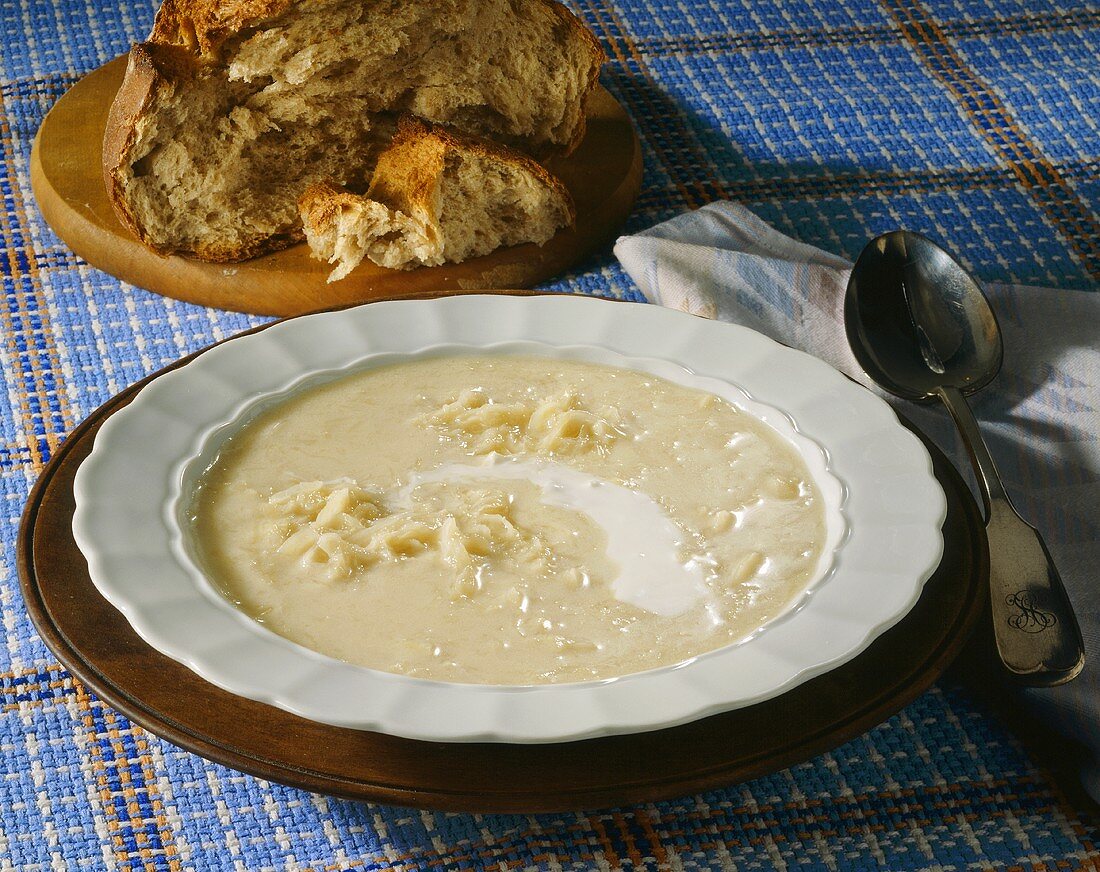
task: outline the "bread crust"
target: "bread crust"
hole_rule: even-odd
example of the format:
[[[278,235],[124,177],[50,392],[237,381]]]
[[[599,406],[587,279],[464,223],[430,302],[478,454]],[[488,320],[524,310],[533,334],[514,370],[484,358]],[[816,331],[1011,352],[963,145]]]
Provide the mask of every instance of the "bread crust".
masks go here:
[[[345,207],[353,208],[362,198],[331,182],[319,182],[309,185],[299,198],[298,203],[303,220],[314,226],[324,226],[335,222]]]
[[[608,61],[608,56],[595,36],[573,12],[555,0],[540,0],[553,14],[565,23],[567,27],[574,30],[586,48],[591,68],[586,86],[580,101],[581,119],[570,141],[562,147],[561,154],[568,155],[575,151],[585,137],[587,124],[588,106],[591,98],[598,85],[602,65]]]
[[[561,181],[538,162],[521,152],[487,139],[460,134],[441,125],[432,124],[414,116],[405,115],[400,119],[398,129],[389,148],[381,154],[367,196],[392,208],[411,214],[419,209],[433,215],[435,198],[442,175],[447,152],[453,149],[467,152],[521,167],[555,192],[567,205],[570,226],[575,222],[575,206],[569,191]]]
[[[226,41],[246,30],[253,28],[277,17],[293,6],[296,0],[165,0],[156,15],[150,41],[168,45],[183,46],[198,56],[211,60],[215,59]]]
[[[110,108],[105,130],[102,154],[103,175],[108,197],[120,222],[150,248],[162,255],[169,254],[148,239],[129,207],[125,197],[123,178],[124,169],[130,165],[130,158],[138,136],[138,124],[146,115],[159,94],[173,87],[170,77],[183,82],[189,74],[185,68],[191,61],[188,55],[174,48],[148,43],[134,44],[129,54],[126,72],[119,90]]]
[[[447,150],[457,149],[521,166],[554,191],[566,205],[570,224],[575,223],[575,206],[571,195],[561,180],[536,161],[526,155],[492,141],[466,136],[426,122],[416,116],[402,116],[390,147],[381,155],[368,193],[363,197],[331,182],[314,183],[307,188],[298,200],[303,219],[316,226],[334,221],[342,210],[366,199],[377,200],[392,209],[410,214],[421,210],[430,215],[442,176]]]
[[[225,42],[242,32],[270,22],[287,11],[300,0],[165,0],[155,16],[154,26],[148,42],[185,47],[197,55],[209,59],[216,58]],[[599,68],[608,58],[595,37],[573,12],[556,0],[537,0],[550,14],[571,29],[575,30],[586,45],[596,71],[589,81],[589,93],[598,79]]]

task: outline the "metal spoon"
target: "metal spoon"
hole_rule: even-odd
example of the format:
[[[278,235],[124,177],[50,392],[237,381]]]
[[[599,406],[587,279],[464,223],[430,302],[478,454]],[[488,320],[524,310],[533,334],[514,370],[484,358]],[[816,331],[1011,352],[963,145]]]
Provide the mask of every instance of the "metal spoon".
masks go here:
[[[1007,669],[1025,684],[1051,687],[1073,679],[1084,666],[1083,644],[1077,621],[1049,552],[1039,533],[1019,516],[1009,500],[978,426],[963,396],[988,385],[1001,368],[1003,349],[998,323],[980,287],[952,257],[925,237],[906,231],[896,231],[874,238],[858,257],[849,280],[845,305],[846,331],[855,356],[870,377],[888,392],[913,401],[943,400],[962,435],[975,469],[987,520],[993,624],[998,651]]]

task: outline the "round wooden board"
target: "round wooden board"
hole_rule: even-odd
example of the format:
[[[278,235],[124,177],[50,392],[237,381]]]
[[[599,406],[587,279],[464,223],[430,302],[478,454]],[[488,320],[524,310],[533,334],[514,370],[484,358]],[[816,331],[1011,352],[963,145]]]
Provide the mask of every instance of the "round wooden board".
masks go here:
[[[73,477],[102,423],[158,373],[113,398],[84,421],[61,446],[33,489],[24,512],[18,542],[18,571],[28,611],[46,644],[70,672],[135,723],[181,747],[232,768],[303,789],[362,800],[453,811],[525,813],[589,809],[665,799],[724,786],[804,761],[876,726],[924,691],[958,655],[984,609],[988,581],[988,557],[981,520],[969,492],[944,455],[926,441],[948,500],[944,559],[911,613],[855,659],[770,701],[668,730],[551,745],[428,743],[318,724],[220,690],[142,642],[119,612],[98,595],[72,537]]]
[[[563,180],[574,198],[577,214],[576,227],[561,231],[542,247],[531,244],[511,247],[462,263],[406,271],[385,269],[366,261],[345,279],[328,285],[326,279],[331,267],[312,258],[306,245],[300,244],[280,252],[236,264],[212,264],[176,256],[160,257],[145,247],[118,222],[106,195],[102,175],[101,148],[107,113],[125,71],[126,57],[120,57],[83,77],[50,109],[35,139],[31,159],[31,186],[44,217],[61,239],[90,264],[132,284],[175,299],[225,309],[266,315],[289,316],[385,297],[406,296],[422,292],[529,287],[555,277],[611,241],[631,211],[641,183],[642,161],[638,140],[627,113],[606,89],[598,88],[589,104],[586,139],[570,157],[550,160],[546,166]]]

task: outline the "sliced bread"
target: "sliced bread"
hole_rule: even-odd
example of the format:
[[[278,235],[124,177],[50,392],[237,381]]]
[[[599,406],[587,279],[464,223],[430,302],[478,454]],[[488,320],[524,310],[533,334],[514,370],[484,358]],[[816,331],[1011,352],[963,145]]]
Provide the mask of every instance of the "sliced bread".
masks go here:
[[[534,160],[509,148],[480,139],[458,135],[416,120],[404,119],[390,146],[379,157],[367,196],[359,196],[330,183],[311,185],[298,201],[307,239],[316,257],[337,265],[328,281],[342,279],[366,257],[384,267],[402,269],[460,261],[486,254],[500,247],[529,242],[544,244],[558,229],[574,222],[574,211],[571,196],[560,181]]]
[[[281,248],[302,238],[296,200],[310,183],[327,179],[363,191],[380,151],[390,142],[399,113],[411,113],[538,154],[571,151],[583,138],[586,100],[595,87],[604,55],[596,39],[569,11],[553,0],[164,0],[149,40],[132,48],[125,80],[111,109],[104,142],[104,171],[108,194],[120,219],[145,243],[162,254],[180,253],[212,261],[236,261]]]

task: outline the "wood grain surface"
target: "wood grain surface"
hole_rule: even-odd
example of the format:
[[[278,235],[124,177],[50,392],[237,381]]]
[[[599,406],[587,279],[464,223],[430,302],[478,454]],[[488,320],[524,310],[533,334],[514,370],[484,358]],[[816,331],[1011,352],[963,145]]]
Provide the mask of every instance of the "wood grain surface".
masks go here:
[[[211,264],[178,256],[162,257],[147,249],[118,222],[106,195],[102,177],[101,148],[107,112],[125,72],[126,58],[121,57],[88,74],[69,90],[47,114],[36,137],[31,156],[31,181],[36,200],[47,222],[75,253],[92,265],[130,283],[168,297],[218,308],[285,317],[385,297],[406,296],[428,291],[529,287],[553,278],[611,242],[631,210],[641,184],[642,164],[639,143],[627,113],[605,89],[598,89],[589,105],[587,137],[569,158],[551,160],[546,166],[563,180],[574,198],[577,210],[576,228],[564,229],[542,247],[531,244],[511,247],[463,263],[411,270],[387,270],[367,261],[341,282],[325,283],[331,267],[312,258],[305,244],[237,264]]]
[[[923,692],[958,655],[983,611],[988,580],[988,559],[981,520],[969,492],[946,458],[926,440],[948,500],[944,559],[911,613],[852,661],[767,702],[667,730],[552,745],[430,743],[322,725],[222,691],[142,642],[121,615],[96,592],[72,535],[73,477],[104,420],[131,400],[144,381],[106,403],[75,430],[43,472],[25,507],[18,543],[18,571],[29,613],[44,641],[71,673],[137,724],[179,746],[232,768],[296,787],[344,797],[432,809],[515,813],[578,810],[665,799],[729,785],[806,760],[874,727]]]

